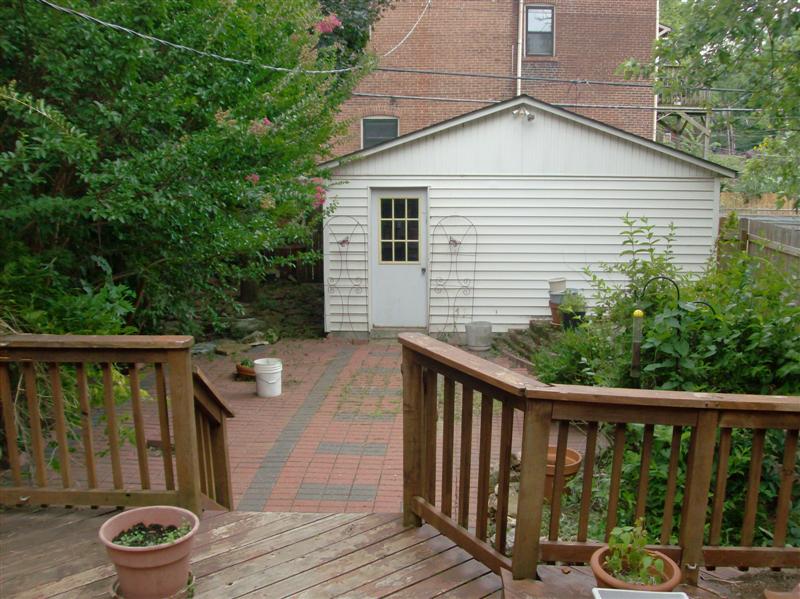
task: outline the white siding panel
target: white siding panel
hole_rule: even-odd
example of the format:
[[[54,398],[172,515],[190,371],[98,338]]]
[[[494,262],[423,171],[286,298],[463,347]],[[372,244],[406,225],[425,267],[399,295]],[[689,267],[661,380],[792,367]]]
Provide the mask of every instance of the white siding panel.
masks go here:
[[[329,199],[337,205],[334,214],[326,220],[323,233],[325,297],[325,332],[364,332],[369,330],[368,305],[368,192],[362,183],[352,184],[343,183],[330,190]]]
[[[708,171],[689,163],[578,123],[535,109],[535,121],[512,117],[512,108],[417,140],[340,166],[337,170],[338,175],[437,175],[450,176],[456,174],[609,176],[666,177],[709,177]]]
[[[443,218],[454,215],[469,218],[477,229],[474,298],[463,302],[461,315],[465,320],[471,310],[473,319],[490,320],[499,331],[526,325],[530,317],[548,317],[548,279],[561,276],[568,278],[568,287],[581,289],[591,298],[589,280],[584,271],[587,267],[597,271],[600,262],[621,263],[623,216],[647,217],[659,235],[667,234],[671,223],[676,226],[675,259],[687,272],[698,271],[704,267],[714,240],[714,218],[716,199],[713,179],[682,180],[658,179],[627,178],[588,180],[561,179],[562,188],[555,187],[556,180],[532,178],[503,180],[504,186],[498,187],[495,179],[433,180],[429,188],[431,229]],[[433,332],[453,329],[452,301],[440,295],[430,294],[430,327]],[[450,267],[450,249],[442,243],[431,243],[431,276],[435,279]],[[465,225],[451,227],[450,232],[456,236],[465,230]],[[593,201],[593,184],[599,197]]]

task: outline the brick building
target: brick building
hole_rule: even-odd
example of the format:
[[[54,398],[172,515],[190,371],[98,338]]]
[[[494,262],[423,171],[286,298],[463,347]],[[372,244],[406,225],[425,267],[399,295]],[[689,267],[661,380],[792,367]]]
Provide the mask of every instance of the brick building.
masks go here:
[[[400,47],[380,60],[380,67],[500,75],[507,78],[453,76],[385,71],[377,71],[364,78],[342,109],[341,118],[350,122],[348,133],[336,147],[336,154],[344,154],[398,135],[405,134],[517,94],[518,40],[521,36],[522,77],[538,79],[520,81],[520,92],[648,138],[654,138],[655,116],[652,110],[570,107],[566,104],[618,105],[654,107],[654,96],[648,87],[612,86],[587,83],[556,82],[548,79],[608,81],[625,81],[614,73],[620,63],[631,57],[647,61],[658,29],[658,0],[442,0],[432,0],[414,31]],[[371,49],[381,57],[397,45],[419,19],[429,0],[397,0],[393,8],[387,11],[373,29]],[[450,101],[402,98],[397,96],[446,98]],[[521,33],[519,26],[520,6],[523,20]]]

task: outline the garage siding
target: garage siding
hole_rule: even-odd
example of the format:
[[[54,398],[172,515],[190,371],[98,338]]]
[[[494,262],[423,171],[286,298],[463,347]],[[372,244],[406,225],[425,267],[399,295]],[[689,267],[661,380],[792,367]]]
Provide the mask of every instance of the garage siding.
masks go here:
[[[548,279],[566,276],[569,286],[581,289],[591,298],[591,290],[584,269],[602,262],[617,263],[622,246],[623,216],[647,217],[661,235],[668,233],[670,222],[676,226],[676,239],[673,245],[676,262],[689,272],[703,269],[716,236],[715,179],[618,179],[526,178],[504,178],[500,186],[495,178],[463,178],[428,180],[429,300],[429,327],[432,333],[449,330],[469,319],[491,321],[498,331],[526,326],[530,318],[548,316]],[[416,178],[397,179],[350,178],[332,190],[339,204],[336,214],[357,217],[366,228],[368,187],[420,187],[424,182]],[[327,308],[329,331],[349,330],[342,325],[345,306],[338,296],[329,294]],[[368,330],[366,293],[350,298],[351,319],[364,331]],[[449,284],[436,286],[437,281],[445,281],[456,264],[462,278],[474,279],[469,294],[460,294],[451,274]],[[350,255],[349,269],[367,276],[368,257],[365,252]],[[460,256],[455,260],[448,237],[462,241]],[[326,241],[326,273],[337,261]],[[446,235],[436,226],[445,219]],[[470,235],[468,219],[475,226],[475,235]]]

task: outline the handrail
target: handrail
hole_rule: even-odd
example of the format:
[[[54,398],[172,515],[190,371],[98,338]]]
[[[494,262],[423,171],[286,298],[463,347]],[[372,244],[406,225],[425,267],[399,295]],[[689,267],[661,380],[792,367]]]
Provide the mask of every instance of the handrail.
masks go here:
[[[195,340],[188,336],[137,336],[15,335],[0,337],[0,396],[12,486],[0,486],[0,504],[130,505],[177,504],[200,514],[205,504],[219,509],[232,507],[225,421],[234,413],[199,370],[192,368],[190,350]],[[123,415],[132,415],[131,446],[123,446],[124,432]],[[29,454],[28,481],[24,475],[22,453]],[[152,404],[145,401],[148,394],[156,398]],[[153,449],[160,449],[161,456],[151,454]],[[80,423],[76,429],[69,428],[76,420]]]
[[[652,466],[662,457],[653,453],[656,426],[671,427],[665,495],[659,507],[660,542],[656,547],[680,562],[685,581],[696,585],[699,566],[800,567],[800,549],[784,547],[795,481],[800,414],[800,397],[640,390],[544,384],[419,333],[403,333],[399,338],[403,350],[404,482],[404,520],[409,526],[426,520],[496,572],[510,568],[515,578],[535,578],[537,562],[546,561],[585,563],[603,539],[589,539],[594,477],[601,450],[599,434],[608,425],[613,433],[608,509],[604,516],[605,539],[618,522],[621,490],[634,484],[636,518],[648,516],[648,492]],[[747,493],[742,510],[741,541],[738,547],[722,546],[720,532],[724,516],[731,511],[725,503],[733,429],[746,429],[752,437]],[[785,440],[783,453],[775,459],[782,463],[771,547],[753,547],[767,429],[778,429]],[[566,483],[565,460],[568,442],[577,422],[584,427],[582,488],[573,490],[580,506],[576,539],[561,539],[560,519]],[[520,448],[518,504],[513,555],[508,557],[510,462],[515,440]],[[491,450],[498,445],[493,422],[499,419],[499,463],[495,516],[489,517]],[[626,446],[641,443],[638,481],[626,481],[622,475]],[[479,408],[477,489],[471,480],[474,393],[481,393]],[[453,457],[458,429],[454,416],[458,388],[461,392],[460,460]],[[440,474],[436,476],[440,410],[442,419]],[[547,456],[550,433],[558,433],[554,459]],[[676,498],[682,488],[683,501],[676,513]],[[544,505],[549,502],[549,522],[544,521]],[[453,492],[454,469],[458,476],[458,492]],[[554,474],[547,474],[549,460],[555,463]],[[688,449],[683,432],[690,431]],[[493,407],[501,405],[499,417]]]

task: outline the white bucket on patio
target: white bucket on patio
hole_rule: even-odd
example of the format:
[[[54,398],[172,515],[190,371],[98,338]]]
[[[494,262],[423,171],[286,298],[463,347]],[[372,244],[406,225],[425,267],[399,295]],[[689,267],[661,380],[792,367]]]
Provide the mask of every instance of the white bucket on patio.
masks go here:
[[[282,360],[274,358],[262,358],[254,360],[254,369],[256,377],[257,396],[265,398],[274,397],[281,395]]]

